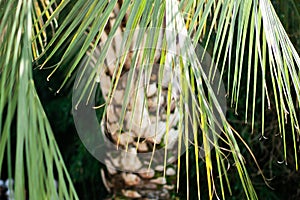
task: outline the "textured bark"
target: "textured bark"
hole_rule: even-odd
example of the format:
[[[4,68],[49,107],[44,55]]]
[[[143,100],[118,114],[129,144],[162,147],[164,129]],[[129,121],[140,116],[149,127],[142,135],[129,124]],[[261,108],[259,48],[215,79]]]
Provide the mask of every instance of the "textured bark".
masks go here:
[[[158,82],[160,66],[158,64],[160,55],[156,51],[155,61],[152,70],[148,71],[149,67],[141,67],[141,53],[138,59],[137,65],[129,92],[129,100],[127,106],[125,103],[125,93],[133,52],[128,52],[126,55],[125,63],[115,90],[110,100],[108,97],[114,72],[119,69],[116,67],[115,62],[119,56],[121,42],[124,29],[124,23],[117,31],[116,36],[109,47],[105,61],[105,66],[96,78],[96,81],[100,82],[100,86],[103,96],[108,103],[107,111],[102,120],[102,128],[107,138],[118,148],[124,151],[119,155],[114,155],[110,152],[107,152],[105,163],[107,168],[101,170],[102,179],[107,189],[111,194],[113,199],[124,198],[151,199],[171,199],[175,191],[176,175],[176,166],[177,150],[173,151],[173,147],[178,146],[177,142],[178,132],[177,128],[178,118],[178,111],[176,104],[179,96],[177,87],[173,87],[168,128],[166,124],[167,118],[167,103],[168,87],[169,83],[174,84],[178,79],[171,78],[172,71],[172,67],[164,67],[162,83]],[[101,38],[102,43],[106,41],[110,30],[114,23],[121,6],[119,1],[112,14],[108,24]],[[168,153],[166,158],[169,164],[164,169],[164,150],[154,154],[151,165],[150,165],[151,156],[151,152],[155,150],[164,148],[167,142]],[[144,160],[140,160],[138,156],[133,156],[129,159],[124,159],[127,151],[134,154],[148,153]],[[101,44],[96,50],[93,56],[98,59],[101,49]],[[162,84],[162,90],[158,97],[158,84]],[[126,109],[125,115],[121,117],[122,107]],[[96,59],[92,59],[91,63],[94,67]],[[167,128],[170,137],[165,137]],[[120,125],[120,119],[124,116],[124,121]],[[136,37],[134,37],[132,43],[135,43]],[[140,71],[142,76],[138,79]],[[126,21],[128,15],[123,19]]]

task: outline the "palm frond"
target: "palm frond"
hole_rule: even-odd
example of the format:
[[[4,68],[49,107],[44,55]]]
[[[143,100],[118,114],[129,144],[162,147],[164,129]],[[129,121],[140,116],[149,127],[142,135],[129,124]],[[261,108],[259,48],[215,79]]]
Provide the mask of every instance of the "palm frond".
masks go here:
[[[159,1],[138,1],[124,0],[115,18],[110,17],[119,1],[100,1],[84,0],[76,1],[70,11],[65,17],[61,24],[57,24],[56,19],[70,1],[61,1],[56,7],[54,0],[50,2],[46,1],[0,1],[1,11],[0,39],[3,44],[0,48],[1,63],[0,68],[1,85],[0,110],[0,126],[1,136],[0,167],[3,160],[4,148],[10,156],[10,135],[14,114],[17,114],[17,163],[15,168],[16,188],[22,198],[25,170],[23,163],[27,164],[27,174],[41,179],[29,180],[39,188],[43,197],[54,190],[53,181],[53,166],[59,171],[59,194],[68,199],[72,193],[76,199],[76,195],[69,178],[64,182],[64,176],[68,177],[51,130],[35,91],[31,76],[32,59],[40,63],[41,69],[55,55],[64,44],[68,46],[48,79],[54,74],[67,58],[74,57],[59,91],[74,73],[82,59],[85,58],[83,74],[91,61],[95,59],[93,71],[89,76],[77,103],[84,99],[85,94],[91,93],[90,85],[95,85],[96,78],[103,69],[109,49],[117,35],[123,34],[119,53],[132,51],[131,44],[135,41],[135,50],[132,57],[121,116],[119,123],[122,125],[130,96],[129,90],[135,83],[133,78],[138,64],[140,66],[137,80],[141,80],[142,71],[151,73],[152,67],[145,68],[142,64],[153,63],[159,48],[161,52],[159,62],[162,75],[166,66],[170,66],[180,76],[179,119],[179,130],[181,130],[178,145],[179,152],[183,149],[188,150],[190,137],[188,133],[193,132],[197,170],[198,198],[200,198],[199,171],[198,161],[202,156],[205,166],[209,197],[213,198],[214,193],[220,192],[225,199],[225,184],[231,192],[225,165],[226,158],[221,142],[227,145],[246,195],[247,199],[257,199],[255,192],[238,144],[239,136],[227,121],[226,114],[220,105],[218,93],[222,90],[222,80],[227,79],[227,94],[236,113],[239,113],[239,99],[245,94],[245,122],[251,121],[253,130],[257,110],[262,109],[262,136],[264,136],[265,116],[265,109],[276,109],[278,122],[284,145],[288,134],[292,134],[294,146],[296,169],[298,169],[296,138],[300,136],[298,110],[300,106],[300,84],[299,75],[300,61],[298,53],[293,46],[269,0],[250,0],[198,1],[191,0],[179,2],[175,0]],[[127,53],[117,58],[116,69],[113,73],[105,109],[110,103],[122,74],[122,70],[128,57]],[[207,73],[201,63],[209,46],[212,46],[212,61]],[[215,169],[219,175],[221,191],[215,192],[213,173]],[[199,58],[194,49],[197,44],[204,41],[204,50]],[[47,176],[37,176],[34,170],[36,161],[39,167]],[[45,30],[49,29],[53,30],[53,36],[49,42]],[[158,78],[158,97],[161,90],[162,76]],[[141,50],[137,49],[145,44],[156,48]],[[161,36],[161,29],[166,30],[162,37],[162,46],[157,47]],[[220,86],[217,91],[212,88],[214,81]],[[256,98],[261,95],[261,108],[259,108]],[[243,95],[241,87],[244,83],[248,87]],[[140,28],[138,36],[134,38],[134,29]],[[123,19],[127,20],[125,28],[120,29]],[[200,137],[204,147],[202,152],[198,141]],[[167,91],[170,95],[174,89],[170,84]],[[214,145],[215,159],[209,150]],[[23,158],[23,149],[26,155],[35,152],[32,156]],[[101,46],[100,54],[94,57],[99,46]],[[287,122],[291,129],[291,133],[286,132]],[[7,107],[7,116],[2,120],[2,116]],[[191,40],[176,39],[180,35]],[[77,50],[77,44],[83,41],[82,46]],[[219,64],[221,71],[220,78],[217,72]],[[178,53],[175,47],[179,44],[181,48]],[[186,163],[188,173],[189,162],[187,156]],[[213,167],[213,162],[217,162],[217,168]],[[30,188],[30,194],[35,195],[34,191]],[[283,154],[286,158],[286,144]],[[44,168],[43,162],[47,162],[47,168]],[[9,169],[13,168],[9,159]],[[178,164],[180,165],[180,155],[178,155]],[[170,109],[170,100],[166,109]],[[171,53],[176,52],[178,58]],[[184,114],[189,109],[189,115]],[[40,142],[45,145],[36,145]],[[46,56],[45,62],[41,60]],[[8,175],[12,177],[11,170]],[[109,26],[109,31],[104,30]],[[136,103],[137,94],[134,98]]]
[[[78,199],[52,132],[50,125],[37,94],[33,80],[32,71],[33,52],[35,48],[32,49],[32,33],[35,22],[38,23],[37,15],[43,15],[35,12],[39,10],[37,3],[46,3],[43,1],[39,2],[25,1],[3,1],[0,3],[1,11],[1,23],[0,28],[1,36],[0,63],[0,82],[1,86],[0,109],[0,146],[1,150],[0,155],[0,174],[4,177],[16,179],[14,188],[9,188],[14,194],[14,199],[25,199],[27,194],[30,199],[48,198],[71,199]],[[5,151],[7,154],[8,174],[3,174],[3,164]],[[43,9],[47,16],[49,7]],[[56,189],[55,180],[57,180],[58,186]],[[11,152],[16,152],[15,156]],[[26,189],[26,185],[31,186]]]
[[[206,31],[207,24],[210,23],[205,49],[207,48],[209,43],[213,42],[212,62],[216,66],[211,66],[209,74],[206,74],[196,61],[192,66],[192,74],[188,75],[187,63],[182,63],[182,74],[185,78],[188,90],[192,91],[189,77],[195,77],[197,83],[193,85],[198,92],[202,92],[197,99],[193,97],[194,110],[207,117],[201,119],[197,116],[198,123],[203,125],[201,131],[205,133],[208,129],[218,133],[217,127],[209,126],[207,122],[217,122],[208,103],[201,85],[203,81],[209,89],[210,102],[218,108],[218,101],[214,91],[209,87],[215,76],[218,64],[222,62],[220,83],[227,70],[227,92],[231,97],[231,105],[235,104],[235,110],[238,114],[238,101],[241,95],[242,74],[247,73],[247,89],[253,83],[253,91],[247,90],[245,122],[248,122],[248,111],[252,110],[251,122],[254,127],[254,114],[257,109],[256,97],[258,88],[262,89],[262,135],[264,135],[265,109],[270,108],[271,100],[275,101],[278,118],[278,122],[285,144],[285,123],[289,114],[293,137],[296,146],[296,134],[299,134],[298,121],[294,99],[291,94],[293,89],[296,93],[299,100],[299,57],[283,28],[270,2],[266,0],[245,1],[241,0],[212,1],[182,1],[177,7],[177,1],[167,1],[167,4],[154,2],[152,4],[148,3],[146,9],[151,10],[156,14],[151,16],[152,12],[141,13],[138,7],[146,5],[142,2],[130,4],[130,1],[125,0],[114,24],[113,25],[95,66],[102,65],[112,38],[117,34],[116,29],[119,25],[127,10],[131,11],[126,29],[129,34],[123,39],[129,44],[132,36],[129,30],[136,28],[139,18],[150,19],[149,24],[140,22],[139,27],[144,28],[151,25],[157,28],[164,28],[164,24],[157,24],[162,18],[161,10],[165,9],[166,28],[192,36],[193,45],[197,44]],[[98,34],[94,48],[103,33],[103,28],[108,22],[108,15],[116,2],[114,1],[108,2],[106,7],[101,14],[104,20],[96,26],[91,25],[96,16],[100,16],[94,5],[86,1],[86,12],[81,12],[85,19],[91,20],[90,22],[77,18],[72,24],[68,26],[69,32],[80,25],[69,47],[71,49],[80,37],[85,37],[84,33],[88,26],[92,27],[89,32],[90,36],[81,49],[77,58],[70,70],[69,75],[73,72],[77,64],[84,55],[93,38]],[[253,188],[238,148],[235,136],[221,109],[218,109],[218,114],[222,116],[222,123],[218,125],[226,135],[224,139],[229,145],[248,198],[255,198]],[[126,56],[120,59],[120,68],[114,72],[113,80],[116,84],[110,88],[110,96],[113,94],[122,70]],[[210,176],[212,157],[207,153],[206,158],[208,185],[211,185]],[[217,154],[218,170],[222,169],[222,153]],[[267,76],[270,72],[273,89],[269,86]],[[150,61],[154,59],[154,53],[147,55],[144,51],[144,58],[148,56]],[[252,107],[249,108],[250,93],[253,93]],[[244,61],[248,58],[248,68],[245,73]],[[216,28],[216,37],[212,40],[213,28]],[[273,99],[268,95],[271,89],[275,95]],[[130,46],[124,44],[124,52],[128,51]],[[126,103],[122,110],[122,115],[125,116]],[[296,149],[295,145],[296,168],[298,169]],[[259,77],[262,81],[261,85],[256,85]],[[129,80],[127,87],[127,95],[131,84]],[[62,56],[62,60],[68,55],[69,50]],[[246,49],[246,41],[249,41],[249,50]],[[57,42],[62,45],[64,37]],[[58,40],[58,36],[53,38],[53,41]],[[61,26],[62,31],[67,26]],[[210,198],[212,195],[212,189],[210,189]],[[209,17],[213,12],[213,19]],[[135,63],[131,69],[135,70]],[[258,76],[258,72],[263,75]],[[185,21],[181,21],[185,17]]]

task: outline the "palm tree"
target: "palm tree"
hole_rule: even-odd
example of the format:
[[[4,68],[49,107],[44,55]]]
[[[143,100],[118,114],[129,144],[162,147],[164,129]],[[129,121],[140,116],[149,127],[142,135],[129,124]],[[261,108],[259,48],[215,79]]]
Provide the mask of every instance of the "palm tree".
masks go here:
[[[252,153],[238,132],[234,130],[228,121],[219,96],[223,79],[226,86],[226,95],[235,111],[239,113],[240,97],[245,95],[245,122],[250,124],[254,130],[255,111],[261,109],[261,134],[264,138],[265,118],[265,109],[276,109],[278,125],[284,144],[287,137],[292,136],[296,170],[298,169],[297,138],[300,134],[299,126],[300,84],[299,74],[300,62],[299,56],[281,23],[269,0],[180,1],[174,0],[159,1],[149,0],[132,1],[128,0],[93,1],[89,0],[69,1],[42,0],[14,1],[0,0],[0,39],[1,43],[0,52],[0,174],[2,173],[4,160],[6,151],[8,177],[15,179],[14,189],[15,199],[24,199],[27,194],[30,199],[51,198],[74,199],[78,198],[56,142],[33,81],[32,69],[36,67],[43,69],[53,57],[59,55],[59,61],[54,66],[48,80],[57,74],[58,69],[63,68],[65,78],[57,92],[61,90],[69,81],[77,76],[74,87],[73,112],[79,135],[85,129],[84,136],[89,136],[88,132],[97,130],[102,133],[81,138],[93,155],[110,167],[124,170],[119,177],[128,180],[136,181],[150,175],[156,164],[163,166],[160,179],[151,176],[152,180],[164,180],[170,165],[173,170],[183,162],[186,166],[186,188],[189,195],[189,167],[195,164],[199,200],[202,194],[200,188],[200,170],[206,170],[206,182],[210,200],[215,194],[224,200],[233,183],[229,181],[226,168],[228,159],[232,159],[247,199],[258,199],[240,149],[241,145]],[[103,109],[98,129],[86,123],[97,122],[95,118],[89,118],[92,110]],[[189,150],[190,143],[194,148],[195,163],[189,163],[188,155],[182,160],[181,153]],[[107,164],[115,159],[114,154],[121,151],[125,154],[121,158],[125,164]],[[211,62],[206,72],[202,59],[207,51],[211,51]],[[98,98],[97,88],[99,86],[105,102],[97,105],[92,97]],[[140,195],[140,190],[133,186],[133,190],[123,190],[123,195],[133,194]],[[115,49],[114,64],[107,63],[111,47]],[[142,167],[132,170],[128,169],[129,158]],[[76,112],[87,105],[92,107],[86,115]],[[176,146],[175,153],[167,150],[174,137]],[[143,146],[147,152],[141,161],[133,160],[144,151]],[[109,189],[119,188],[116,181],[107,184]],[[177,167],[177,184],[174,189],[179,188],[180,171]],[[199,53],[195,48],[199,42],[205,48]],[[284,157],[286,161],[288,146],[284,145]],[[112,120],[115,116],[117,128],[112,128]],[[12,149],[12,138],[16,138],[16,148]],[[241,89],[243,83],[247,88],[244,95]],[[153,94],[149,95],[151,86],[155,88]],[[163,132],[157,128],[162,121]],[[104,148],[108,144],[114,148],[108,150]],[[150,123],[146,125],[144,120],[150,118]],[[203,160],[204,165],[199,165],[199,160]],[[56,189],[55,178],[59,182]],[[155,127],[148,131],[147,126]],[[213,86],[215,82],[217,86],[217,91]],[[172,152],[173,160],[168,156]],[[255,100],[260,97],[260,104]],[[217,76],[220,68],[220,77]],[[159,157],[156,152],[162,153]],[[116,103],[121,98],[122,102]],[[68,60],[68,66],[64,65]],[[107,170],[111,174],[115,172]],[[118,52],[116,46],[120,47]]]

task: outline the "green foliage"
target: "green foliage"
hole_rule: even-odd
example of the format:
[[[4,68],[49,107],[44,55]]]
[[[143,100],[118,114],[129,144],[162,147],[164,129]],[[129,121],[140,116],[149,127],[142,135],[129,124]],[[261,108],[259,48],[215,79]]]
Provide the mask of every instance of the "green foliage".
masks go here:
[[[70,92],[78,65],[88,52],[92,53],[102,40],[104,47],[95,65],[100,66],[105,60],[107,49],[122,23],[127,12],[125,28],[127,32],[122,43],[124,50],[128,52],[133,35],[129,30],[152,27],[168,29],[177,34],[184,34],[191,37],[191,48],[201,40],[206,49],[212,53],[212,58],[216,66],[211,66],[210,75],[206,76],[195,55],[186,49],[181,49],[180,56],[189,58],[188,62],[181,60],[176,66],[180,72],[182,94],[179,107],[182,124],[187,125],[188,117],[184,115],[184,103],[192,94],[192,117],[194,126],[192,130],[195,135],[195,144],[184,158],[179,156],[178,164],[184,165],[178,178],[185,187],[179,187],[192,199],[197,198],[212,199],[217,195],[222,198],[232,195],[229,199],[283,198],[279,193],[270,195],[266,185],[256,183],[268,180],[262,174],[275,179],[274,187],[279,191],[285,191],[276,184],[292,184],[299,188],[299,173],[293,171],[298,168],[299,154],[300,58],[281,22],[290,33],[290,37],[299,50],[298,24],[299,20],[299,3],[290,0],[287,4],[274,4],[282,14],[278,16],[269,0],[179,1],[174,0],[158,1],[139,1],[123,0],[121,8],[104,41],[102,37],[110,20],[110,15],[118,1],[90,0],[69,1],[41,0],[17,1],[0,0],[0,176],[15,178],[15,199],[25,199],[25,189],[30,199],[79,199],[73,185],[77,185],[78,191],[89,191],[88,184],[98,184],[100,164],[93,159],[79,142],[71,118]],[[226,88],[232,110],[226,115],[219,107],[219,102],[211,86],[216,68],[219,68],[222,76],[219,81],[226,80]],[[210,143],[205,135],[208,131],[216,132],[222,130],[220,138],[216,135],[211,143],[215,148],[201,160],[198,154],[199,142],[207,151]],[[121,70],[113,72],[113,86],[108,93],[113,94],[121,74]],[[128,103],[131,79],[129,79],[122,109],[123,117]],[[165,40],[166,48],[161,55],[160,64],[167,64],[169,43]],[[146,51],[142,53],[143,62],[154,60],[154,51]],[[135,69],[139,55],[136,51],[132,58],[131,70]],[[123,68],[127,56],[118,59],[118,64]],[[297,191],[292,188],[287,191],[297,198]],[[277,164],[278,160],[289,164],[287,168]],[[96,74],[95,70],[86,85],[93,81]],[[58,180],[58,195],[54,183],[54,179]],[[217,106],[217,113],[213,113],[211,105]],[[100,189],[91,193],[103,192],[103,186],[99,185]],[[188,148],[186,139],[182,144],[182,148]],[[269,139],[263,142],[258,141],[260,137]],[[152,38],[146,37],[147,41],[156,43]],[[221,123],[216,120],[216,115],[221,116]],[[194,186],[198,193],[191,193]],[[254,150],[255,159],[249,149]],[[53,80],[54,85],[45,82]],[[83,184],[87,179],[91,183]],[[64,160],[69,164],[66,168]]]

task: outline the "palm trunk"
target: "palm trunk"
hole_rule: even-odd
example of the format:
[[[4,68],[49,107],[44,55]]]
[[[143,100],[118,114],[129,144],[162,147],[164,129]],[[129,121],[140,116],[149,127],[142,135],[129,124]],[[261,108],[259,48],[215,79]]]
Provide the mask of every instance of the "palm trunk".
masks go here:
[[[123,125],[119,124],[121,116],[121,112],[124,101],[125,87],[127,83],[128,73],[124,73],[120,79],[110,105],[108,106],[106,115],[103,119],[103,129],[106,135],[115,146],[124,151],[116,156],[108,152],[106,162],[107,170],[102,172],[102,178],[108,190],[116,197],[124,196],[130,198],[166,199],[170,199],[171,195],[174,191],[174,187],[176,180],[176,164],[171,164],[164,168],[164,148],[161,148],[166,145],[166,137],[165,139],[166,128],[167,88],[164,87],[160,99],[161,104],[157,107],[157,74],[159,68],[155,67],[151,76],[146,95],[143,85],[133,82],[132,94],[130,92],[130,100],[125,113]],[[176,144],[172,139],[178,135],[176,128],[177,122],[177,111],[171,103],[171,110],[169,127],[168,152],[168,159],[175,161],[176,153],[172,149]],[[101,88],[104,96],[106,97],[109,90],[109,84],[102,84]],[[111,80],[110,73],[102,73],[104,77],[100,77],[100,80]],[[126,159],[126,149],[134,155],[131,159]],[[151,165],[149,169],[152,152],[156,150]],[[135,93],[139,87],[138,97],[134,98]],[[156,117],[156,110],[159,110],[159,116]],[[142,154],[142,160],[138,155]],[[155,129],[157,124],[157,132]],[[120,169],[125,171],[118,171]]]
[[[125,63],[111,101],[108,96],[112,81],[113,74],[117,70],[116,61],[120,54],[120,46],[122,39],[122,32],[125,27],[119,27],[117,31],[117,35],[112,42],[108,50],[105,62],[106,66],[104,70],[100,72],[99,77],[101,91],[104,98],[108,104],[107,111],[101,122],[103,131],[106,137],[120,150],[119,156],[107,151],[105,161],[106,169],[101,171],[102,179],[107,189],[111,194],[113,198],[119,198],[166,199],[171,199],[175,192],[176,174],[177,142],[178,132],[177,128],[178,116],[178,112],[175,101],[178,97],[175,89],[173,89],[171,102],[167,107],[168,88],[169,84],[179,80],[171,78],[172,73],[172,69],[164,68],[163,75],[161,83],[159,83],[159,71],[160,67],[156,65],[148,71],[149,67],[140,67],[141,57],[139,54],[137,67],[132,80],[129,94],[128,105],[124,105],[126,101],[125,94],[126,87],[129,82],[128,76],[132,58],[134,53],[127,53]],[[104,43],[107,37],[121,6],[120,2],[116,6],[107,27],[101,39]],[[99,56],[101,48],[100,45],[94,54],[94,57]],[[166,142],[168,151],[165,159],[165,148]],[[164,158],[169,164],[164,168]],[[126,107],[124,116],[121,115],[122,111]],[[156,61],[158,64],[158,59],[160,55],[156,55]],[[162,85],[159,93],[158,84]],[[167,129],[169,137],[165,137]],[[131,152],[130,156],[125,152]],[[169,114],[166,113],[169,107]],[[91,63],[93,67],[96,63]],[[127,16],[123,19],[126,20]]]

